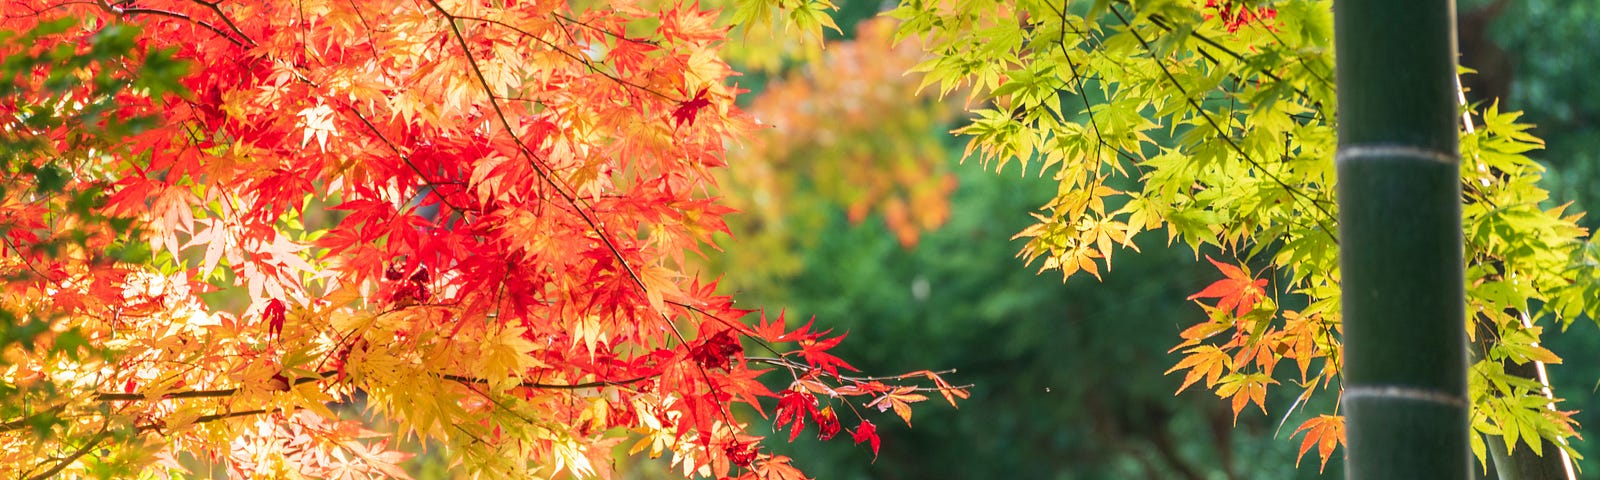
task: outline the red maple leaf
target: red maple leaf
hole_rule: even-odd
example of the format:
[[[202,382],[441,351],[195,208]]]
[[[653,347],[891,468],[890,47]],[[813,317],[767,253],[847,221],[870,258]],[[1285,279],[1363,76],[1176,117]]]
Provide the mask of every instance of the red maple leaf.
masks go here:
[[[734,440],[729,442],[723,449],[731,463],[740,467],[749,467],[757,457],[759,444],[754,442],[744,443]]]
[[[842,368],[852,371],[858,371],[857,369],[835,356],[824,352],[835,346],[843,340],[844,334],[830,339],[820,340],[806,340],[799,342],[801,347],[800,354],[809,364],[832,375],[838,375],[837,369]]]
[[[783,392],[780,396],[779,403],[775,415],[774,430],[779,429],[792,422],[790,441],[796,439],[805,425],[806,416],[816,417],[818,412],[815,397],[800,391],[791,389]]]
[[[875,457],[878,455],[880,444],[880,439],[876,432],[875,425],[867,420],[863,419],[860,424],[852,433],[852,439],[856,444],[860,444],[864,442],[869,442]]]
[[[703,88],[691,99],[682,102],[673,110],[672,115],[674,121],[674,125],[678,126],[686,123],[692,126],[700,110],[710,105],[710,101],[706,97],[707,89]]]
[[[831,440],[841,429],[841,425],[837,416],[830,406],[822,409],[813,414],[813,419],[818,425],[820,440]]]
[[[780,311],[778,317],[773,321],[769,321],[765,312],[761,312],[759,322],[754,328],[754,335],[758,338],[769,343],[775,343],[782,342],[785,334],[786,326],[785,311]]]
[[[285,322],[286,312],[286,308],[283,302],[278,299],[272,299],[268,303],[263,313],[263,317],[268,323],[268,329],[272,338],[277,338],[281,333]]]
[[[1253,279],[1248,272],[1236,266],[1219,262],[1207,256],[1207,260],[1211,262],[1225,275],[1224,279],[1216,281],[1200,292],[1188,297],[1188,301],[1203,298],[1218,298],[1216,308],[1225,311],[1232,310],[1236,316],[1243,316],[1249,313],[1265,295],[1264,287],[1268,284],[1266,279]]]
[[[729,330],[722,330],[690,349],[694,359],[702,368],[727,370],[732,362],[735,355],[742,351],[742,347]]]

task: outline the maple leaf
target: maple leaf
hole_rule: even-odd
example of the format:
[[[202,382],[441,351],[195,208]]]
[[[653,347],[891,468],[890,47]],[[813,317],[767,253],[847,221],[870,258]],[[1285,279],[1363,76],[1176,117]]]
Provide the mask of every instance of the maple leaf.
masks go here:
[[[786,456],[778,455],[772,455],[757,461],[751,473],[756,480],[807,480],[807,477],[791,464],[792,459]]]
[[[840,395],[856,396],[859,395],[868,395],[888,392],[891,390],[890,386],[880,381],[868,381],[854,383],[835,388],[833,389],[833,393]]]
[[[271,338],[277,339],[282,331],[285,322],[286,310],[284,303],[280,300],[275,298],[269,301],[261,317],[268,321],[268,330]]]
[[[1264,288],[1267,284],[1267,279],[1253,279],[1248,272],[1236,266],[1216,261],[1209,256],[1205,257],[1224,274],[1225,278],[1212,283],[1200,292],[1188,297],[1188,301],[1203,298],[1218,298],[1216,308],[1223,311],[1233,310],[1235,316],[1241,317],[1253,310],[1258,302],[1265,297]]]
[[[1306,431],[1306,436],[1302,441],[1298,452],[1296,465],[1298,466],[1299,460],[1315,445],[1321,458],[1319,472],[1324,470],[1328,461],[1337,447],[1345,443],[1344,417],[1324,414],[1307,420],[1290,435],[1292,436]]]
[[[875,407],[882,411],[893,410],[909,427],[910,423],[911,411],[909,404],[927,400],[926,396],[916,393],[916,387],[905,386],[896,388],[892,391],[875,399],[866,406]]]
[[[968,399],[970,394],[966,388],[956,387],[944,380],[938,373],[926,370],[919,372],[913,372],[913,374],[922,374],[934,382],[935,386],[941,394],[952,407],[959,408],[956,403],[957,398],[964,399]]]
[[[301,143],[302,147],[306,146],[312,139],[316,140],[319,147],[323,152],[327,151],[327,141],[330,136],[338,137],[337,127],[333,121],[334,112],[327,104],[320,104],[303,110],[296,115],[302,118],[299,124],[303,129],[303,135]]]
[[[1303,384],[1308,377],[1311,361],[1317,354],[1316,340],[1319,335],[1317,318],[1301,316],[1298,312],[1287,311],[1283,313],[1287,323],[1283,330],[1284,336],[1278,347],[1279,353],[1285,357],[1295,359],[1300,372],[1300,379]]]
[[[728,441],[724,448],[724,453],[727,455],[729,462],[740,467],[750,467],[753,462],[757,457],[759,444],[754,441],[743,443],[735,439]]]
[[[706,98],[707,88],[702,88],[692,99],[680,102],[671,114],[673,118],[675,126],[680,126],[684,124],[693,125],[700,110],[710,105],[710,101]]]
[[[704,368],[714,368],[727,370],[736,355],[743,350],[729,330],[722,330],[691,348],[691,354],[695,361]]]
[[[831,439],[840,431],[841,427],[839,420],[833,409],[830,407],[825,407],[818,411],[813,416],[813,420],[817,423],[819,432],[819,439],[825,441]]]
[[[771,397],[776,396],[757,377],[771,370],[750,370],[742,368],[734,368],[728,372],[727,383],[720,386],[729,395],[738,400],[753,407],[764,419],[767,415],[758,400],[761,397]]]
[[[753,328],[754,336],[768,343],[780,343],[786,332],[786,320],[785,316],[786,312],[780,310],[779,314],[775,320],[769,320],[765,312],[761,312],[757,325]]]
[[[852,439],[856,445],[868,441],[876,459],[878,454],[880,445],[880,439],[876,432],[876,428],[874,424],[867,420],[863,419],[856,429],[852,433]]]
[[[1201,341],[1205,339],[1234,327],[1234,322],[1223,319],[1224,321],[1215,320],[1196,324],[1180,332],[1180,337],[1185,341],[1168,350],[1169,353],[1176,351],[1189,346],[1198,345]]]
[[[1245,406],[1252,402],[1257,404],[1265,414],[1266,410],[1264,404],[1267,385],[1278,383],[1265,373],[1241,374],[1235,373],[1223,377],[1215,393],[1220,397],[1232,399],[1232,407],[1236,422],[1239,414]]]
[[[1224,372],[1233,368],[1233,358],[1218,347],[1211,345],[1201,345],[1186,350],[1186,356],[1176,365],[1163,374],[1169,374],[1186,368],[1190,370],[1179,389],[1175,393],[1180,393],[1199,380],[1205,378],[1207,388],[1215,384]]]
[[[779,429],[792,423],[789,441],[795,440],[805,425],[805,420],[808,416],[814,418],[817,414],[817,403],[814,396],[800,391],[791,389],[781,393],[778,406],[775,412],[774,430]]]
[[[819,341],[807,339],[799,342],[801,349],[798,354],[805,359],[807,363],[832,375],[838,375],[837,369],[842,368],[852,371],[859,371],[841,359],[825,352],[838,344],[844,339],[844,334],[833,338]]]

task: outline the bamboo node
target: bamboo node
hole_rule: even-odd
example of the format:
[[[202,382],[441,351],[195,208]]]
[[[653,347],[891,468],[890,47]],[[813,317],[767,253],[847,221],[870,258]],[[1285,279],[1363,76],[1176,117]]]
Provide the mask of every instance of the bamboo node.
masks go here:
[[[1439,404],[1459,408],[1467,408],[1467,402],[1461,395],[1445,392],[1415,387],[1391,385],[1378,385],[1376,386],[1360,386],[1346,387],[1342,396],[1345,401],[1371,399],[1396,399]]]
[[[1459,161],[1457,153],[1406,145],[1390,145],[1379,144],[1375,145],[1340,145],[1336,152],[1336,163],[1365,160],[1413,159],[1448,164],[1455,164]]]

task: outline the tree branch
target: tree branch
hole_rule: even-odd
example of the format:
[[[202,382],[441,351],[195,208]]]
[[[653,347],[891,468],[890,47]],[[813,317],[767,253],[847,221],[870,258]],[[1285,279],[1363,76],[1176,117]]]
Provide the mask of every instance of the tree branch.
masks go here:
[[[50,468],[41,473],[27,477],[30,480],[41,480],[53,477],[71,465],[78,459],[88,453],[111,435],[103,430],[88,439],[85,444],[72,454],[60,460]]]
[[[149,15],[162,16],[182,20],[202,26],[239,47],[245,45],[220,28],[208,22],[196,19],[188,15],[171,11],[149,8],[124,8],[103,3],[98,5],[106,11],[120,16],[141,15]]]

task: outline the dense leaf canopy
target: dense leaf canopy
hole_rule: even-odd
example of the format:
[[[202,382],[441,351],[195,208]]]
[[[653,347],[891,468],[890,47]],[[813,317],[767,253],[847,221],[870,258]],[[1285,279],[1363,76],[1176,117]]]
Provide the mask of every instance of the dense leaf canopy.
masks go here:
[[[175,470],[192,461],[221,464],[237,476],[404,475],[394,465],[403,458],[359,423],[342,420],[331,407],[357,403],[411,435],[443,443],[473,471],[494,474],[569,472],[583,477],[608,472],[613,447],[671,457],[685,475],[797,477],[789,459],[763,449],[730,407],[777,396],[776,420],[797,434],[810,423],[830,437],[848,426],[854,441],[879,448],[873,423],[845,405],[851,396],[910,420],[909,402],[965,395],[930,371],[888,378],[846,376],[851,366],[827,352],[842,336],[775,317],[752,321],[712,284],[685,273],[686,258],[725,228],[710,171],[724,165],[724,146],[750,132],[753,121],[731,103],[737,91],[718,52],[726,29],[713,13],[686,5],[645,7],[629,2],[573,6],[563,2],[150,2],[103,4],[8,3],[4,29],[24,33],[5,42],[6,183],[3,306],[7,321],[1,465],[8,476],[43,478],[66,472],[103,474],[148,465]],[[778,393],[756,380],[766,371],[790,377]],[[746,357],[740,339],[749,338],[763,353]]]

